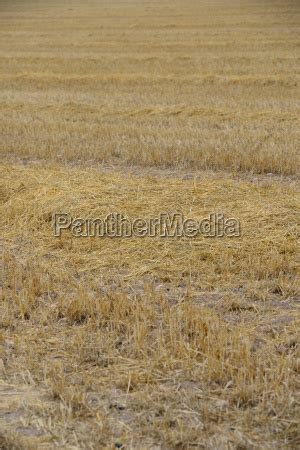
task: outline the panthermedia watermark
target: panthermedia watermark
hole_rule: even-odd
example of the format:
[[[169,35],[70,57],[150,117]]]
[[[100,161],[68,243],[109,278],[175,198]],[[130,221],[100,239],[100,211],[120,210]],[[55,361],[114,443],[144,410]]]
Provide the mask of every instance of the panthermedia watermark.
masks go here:
[[[92,237],[126,238],[139,237],[163,237],[161,238],[175,237],[194,238],[200,235],[207,237],[241,237],[241,228],[239,220],[235,218],[226,218],[223,213],[212,213],[206,218],[201,220],[197,220],[193,218],[185,218],[183,214],[179,213],[161,213],[156,217],[146,219],[142,218],[129,218],[120,213],[113,213],[109,214],[103,218],[89,218],[73,217],[67,213],[55,213],[52,218],[54,237],[60,237],[63,232],[69,232],[75,238]]]

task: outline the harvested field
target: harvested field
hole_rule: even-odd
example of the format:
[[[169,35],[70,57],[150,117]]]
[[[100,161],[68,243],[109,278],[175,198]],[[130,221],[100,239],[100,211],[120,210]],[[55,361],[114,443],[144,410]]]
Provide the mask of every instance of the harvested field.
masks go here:
[[[122,1],[0,1],[0,449],[100,449],[104,448],[165,449],[297,449],[300,445],[300,368],[299,329],[300,321],[299,244],[300,207],[299,158],[300,7],[298,1],[208,1],[202,0]],[[191,236],[76,237],[70,226],[55,238],[52,218],[62,212],[73,218],[100,218],[119,212],[128,218],[146,220],[164,213],[177,214],[198,222],[217,212],[240,223],[240,236],[213,237],[202,234]]]

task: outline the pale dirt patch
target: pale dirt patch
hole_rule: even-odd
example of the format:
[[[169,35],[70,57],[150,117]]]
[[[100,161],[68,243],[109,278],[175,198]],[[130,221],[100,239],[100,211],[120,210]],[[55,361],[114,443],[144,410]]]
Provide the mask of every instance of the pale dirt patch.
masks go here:
[[[1,443],[1,438],[3,442],[3,448],[10,448],[9,445],[13,446],[22,445],[22,448],[30,444],[31,448],[42,448],[40,445],[49,441],[49,437],[43,428],[34,417],[33,412],[37,406],[46,405],[45,393],[39,388],[26,385],[15,385],[7,383],[0,379],[0,448],[2,448]]]

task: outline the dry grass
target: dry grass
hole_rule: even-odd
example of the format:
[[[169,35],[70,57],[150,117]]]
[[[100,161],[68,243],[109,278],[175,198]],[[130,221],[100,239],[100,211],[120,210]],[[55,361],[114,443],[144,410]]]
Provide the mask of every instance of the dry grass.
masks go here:
[[[295,449],[298,442],[297,425],[297,380],[299,368],[298,329],[299,284],[296,279],[297,232],[299,205],[298,184],[294,182],[281,185],[276,181],[262,180],[256,183],[203,174],[200,179],[188,180],[179,178],[146,177],[99,170],[37,165],[33,167],[2,165],[2,225],[5,245],[1,319],[5,342],[12,341],[13,349],[4,350],[6,377],[15,383],[24,383],[45,389],[49,398],[34,412],[29,426],[40,431],[42,440],[52,439],[59,446],[67,444],[81,448],[113,446],[118,443],[139,448],[145,446],[223,448],[284,445]],[[122,211],[129,217],[154,217],[161,211],[181,211],[187,216],[199,219],[220,208],[228,215],[240,218],[243,232],[239,240],[202,238],[194,239],[72,239],[68,231],[59,239],[53,239],[51,215],[58,210],[84,217],[102,217],[111,211]],[[97,408],[89,408],[89,394]]]
[[[12,4],[2,0],[3,8],[0,23],[3,40],[0,53],[0,112],[1,154],[56,160],[108,161],[144,165],[238,170],[262,173],[295,174],[299,168],[299,100],[299,6],[297,1],[265,1],[261,3],[222,0],[215,2],[193,0],[156,2],[131,0],[125,3],[104,4],[91,1],[83,6],[76,0],[63,4],[59,2],[17,2]]]
[[[298,171],[299,105],[297,94],[299,87],[299,6],[296,1],[235,2],[175,1],[71,2],[0,2],[0,34],[5,37],[0,49],[0,150],[3,160],[0,166],[0,367],[0,449],[64,448],[69,449],[129,448],[178,449],[295,449],[300,446],[299,347],[299,228],[300,206]],[[116,211],[131,217],[152,218],[163,212],[182,212],[187,218],[201,219],[218,210],[241,221],[241,238],[185,238],[75,239],[66,231],[61,238],[53,238],[52,213],[67,212],[76,217],[102,217]]]

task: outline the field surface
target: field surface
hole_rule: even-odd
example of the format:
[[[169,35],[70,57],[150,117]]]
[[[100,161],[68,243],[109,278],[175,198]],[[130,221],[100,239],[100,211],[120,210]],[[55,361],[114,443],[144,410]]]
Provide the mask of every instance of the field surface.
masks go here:
[[[239,449],[298,449],[300,445],[300,333],[299,233],[300,219],[299,144],[300,131],[300,6],[297,0],[252,1],[164,0],[14,1],[0,0],[0,449]],[[240,237],[187,237],[75,238],[69,229],[54,238],[53,214],[66,213],[73,217],[96,218],[117,212],[131,218],[149,219],[163,213],[180,213],[187,219],[201,220],[216,212],[238,219],[241,226]]]

